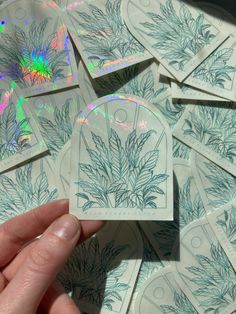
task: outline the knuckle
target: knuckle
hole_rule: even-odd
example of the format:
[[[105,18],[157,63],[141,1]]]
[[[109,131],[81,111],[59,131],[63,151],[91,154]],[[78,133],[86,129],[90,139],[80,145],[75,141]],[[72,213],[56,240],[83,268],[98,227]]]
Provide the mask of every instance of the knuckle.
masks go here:
[[[49,241],[46,246],[37,246],[33,247],[29,254],[29,260],[28,269],[32,272],[34,272],[46,274],[50,271],[52,267],[51,266],[55,264],[56,257],[53,248],[53,242],[56,242],[54,241]]]
[[[5,238],[9,239],[13,242],[15,243],[19,243],[19,245],[22,245],[24,243],[24,239],[18,234],[17,234],[12,226],[11,221],[9,220],[2,224],[0,228],[0,237],[1,239],[5,239]]]

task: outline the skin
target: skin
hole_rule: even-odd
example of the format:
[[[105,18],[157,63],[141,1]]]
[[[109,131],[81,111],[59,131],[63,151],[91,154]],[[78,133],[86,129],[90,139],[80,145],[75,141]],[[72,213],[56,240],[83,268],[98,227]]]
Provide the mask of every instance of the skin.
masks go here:
[[[0,313],[9,314],[21,313],[28,314],[43,314],[47,313],[52,314],[79,314],[80,312],[70,297],[64,292],[62,287],[55,279],[57,274],[63,267],[75,246],[88,238],[98,231],[104,224],[104,222],[98,221],[83,221],[79,222],[77,218],[68,214],[69,208],[68,200],[59,200],[39,207],[12,219],[0,225]]]

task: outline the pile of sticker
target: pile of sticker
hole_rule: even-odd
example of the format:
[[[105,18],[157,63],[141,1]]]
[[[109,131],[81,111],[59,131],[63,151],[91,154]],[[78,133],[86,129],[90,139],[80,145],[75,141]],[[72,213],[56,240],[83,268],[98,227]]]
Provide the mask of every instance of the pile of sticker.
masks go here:
[[[0,0],[0,222],[58,198],[70,198],[70,211],[81,219],[109,220],[103,230],[77,248],[58,278],[81,310],[86,313],[155,314],[159,313],[192,314],[198,313],[229,314],[236,310],[236,74],[236,22],[231,14],[219,6],[206,3],[171,0],[61,0],[54,1],[35,0]]]

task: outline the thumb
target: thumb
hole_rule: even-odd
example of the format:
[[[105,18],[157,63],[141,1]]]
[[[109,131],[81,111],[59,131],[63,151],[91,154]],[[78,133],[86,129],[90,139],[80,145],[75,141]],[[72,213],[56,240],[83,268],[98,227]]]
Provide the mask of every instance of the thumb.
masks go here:
[[[30,250],[29,254],[24,263],[15,276],[0,296],[0,313],[9,313],[7,314],[19,313],[30,314],[35,313],[42,298],[50,285],[54,280],[57,274],[64,265],[77,242],[80,235],[80,224],[76,217],[69,215],[64,215],[59,218],[48,228],[35,246]]]

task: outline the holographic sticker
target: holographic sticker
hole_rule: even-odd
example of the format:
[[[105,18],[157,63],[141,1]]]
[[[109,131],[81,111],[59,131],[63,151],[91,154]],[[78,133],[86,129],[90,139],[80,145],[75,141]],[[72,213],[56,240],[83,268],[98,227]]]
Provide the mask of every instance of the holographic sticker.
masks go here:
[[[201,100],[218,101],[230,101],[220,97],[207,92],[196,88],[186,84],[182,83],[178,83],[177,81],[173,80],[171,82],[171,88],[172,98],[177,99],[197,100]]]
[[[15,169],[3,174],[0,174],[0,223],[16,216],[36,207],[62,197],[60,193],[61,188],[58,180],[48,162],[48,157],[44,157],[23,165]]]
[[[16,1],[7,2],[2,5],[0,16],[0,20],[4,25],[0,24],[0,73],[15,81],[21,90],[21,94],[25,96],[30,96],[50,91],[77,84],[77,70],[72,45],[69,39],[66,27],[60,16],[60,12],[57,6],[53,8],[49,6],[44,7],[45,2],[37,0],[37,1],[18,0]],[[2,30],[7,26],[5,30]]]
[[[233,266],[236,271],[236,202],[234,199],[231,204],[223,206],[222,208],[215,211],[207,216],[209,222],[217,237]]]
[[[92,82],[93,80],[87,70],[82,60],[80,60],[78,67],[78,78],[79,86],[81,90],[81,93],[86,103],[87,104],[88,104],[96,100],[98,97],[94,89]]]
[[[199,9],[198,10],[189,3],[176,0],[154,0],[146,1],[140,0],[136,1],[130,0],[125,0],[122,6],[122,15],[129,30],[159,62],[161,62],[164,66],[178,81],[182,81],[212,52],[230,35],[221,32],[220,28],[207,18],[209,16]]]
[[[49,95],[32,98],[30,104],[32,110],[35,114],[35,118],[39,125],[40,131],[48,147],[52,159],[54,162],[58,154],[65,144],[70,140],[72,133],[74,123],[77,116],[79,112],[85,108],[85,104],[80,94],[80,88],[76,88],[74,89]]]
[[[138,97],[114,94],[101,98],[88,106],[79,116],[73,132],[72,141],[71,164],[73,171],[71,175],[71,190],[70,201],[71,211],[82,219],[129,220],[173,220],[173,206],[172,147],[172,141],[170,129],[164,117],[154,105]]]
[[[158,70],[158,65],[154,61],[147,60],[149,61],[142,62],[109,74],[105,76],[93,80],[89,75],[84,67],[82,61],[79,65],[79,84],[81,87],[83,94],[86,99],[87,103],[91,102],[97,98],[105,96],[109,94],[117,93],[126,94],[130,94],[138,96],[143,98],[153,103],[158,100],[159,101],[165,97],[170,95],[169,85],[164,82],[160,81],[160,76]]]
[[[141,263],[142,251],[143,250],[142,241],[137,225],[133,222],[109,222],[102,230],[82,244],[76,247],[70,258],[65,266],[63,271],[58,276],[61,283],[69,294],[70,293],[81,311],[88,313],[113,314],[122,314],[127,313],[128,307],[139,271]]]
[[[209,56],[189,75],[184,82],[186,84],[223,98],[226,98],[233,101],[236,101],[236,53],[236,37],[232,36],[228,39]]]
[[[90,0],[75,2],[71,0],[67,0],[66,11],[66,22],[71,35],[91,76],[94,78],[107,74],[151,58],[152,56],[145,49],[132,35],[127,28],[120,14],[121,0],[106,0],[92,1]]]
[[[160,270],[155,274],[150,277],[145,283],[138,295],[135,305],[134,314],[141,314],[145,313],[152,314],[165,314],[169,313],[178,314],[196,314],[198,313],[195,309],[192,304],[176,282],[175,279],[174,269],[169,266]]]
[[[191,157],[191,164],[193,171],[194,179],[198,187],[205,208],[208,214],[209,213],[225,206],[231,203],[236,197],[236,177],[229,173],[225,170],[202,155],[194,151]]]
[[[117,93],[126,94],[130,94],[135,95],[153,103],[158,100],[164,98],[170,92],[167,92],[168,88],[168,84],[163,84],[160,80],[160,76],[158,70],[158,65],[152,60],[148,60],[148,61],[133,65],[129,67],[103,77],[97,79],[93,81],[95,91],[99,97],[105,96],[109,94]]]
[[[225,102],[221,102],[197,101],[195,106],[193,105],[186,105],[185,111],[177,123],[173,132],[174,136],[188,145],[227,171],[236,176],[236,145],[235,141],[236,137],[236,118],[235,103]]]
[[[236,273],[224,250],[206,218],[202,218],[194,222],[182,230],[180,238],[180,245],[181,249],[180,256],[180,261],[175,260],[172,263],[177,282],[187,297],[196,309],[198,313],[217,313],[232,314],[236,307],[235,292]]]
[[[22,96],[18,96],[13,89],[14,83],[12,83],[10,90],[0,88],[0,173],[22,162],[47,151],[47,147],[43,140],[37,125],[30,111],[31,110],[26,110],[25,103],[28,101]]]
[[[63,188],[63,197],[68,198],[69,198],[70,190],[70,184],[71,166],[70,162],[71,156],[71,141],[69,140],[63,147],[58,154],[55,163],[55,172],[60,180],[61,184]]]
[[[142,262],[138,276],[136,282],[132,297],[129,306],[129,310],[128,308],[127,314],[136,314],[135,309],[135,305],[137,297],[137,296],[142,289],[148,279],[154,274],[159,272],[164,266],[164,265],[155,252],[153,248],[150,243],[141,229],[140,227],[139,230],[141,234],[143,242],[143,251]]]
[[[204,206],[198,188],[197,183],[193,175],[190,161],[179,159],[173,159],[174,179],[174,204],[175,214],[174,221],[170,222],[141,222],[140,224],[145,233],[153,246],[156,252],[162,260],[171,260],[175,258],[173,255],[173,248],[176,242],[179,238],[179,232],[194,221],[202,217],[206,214]]]

